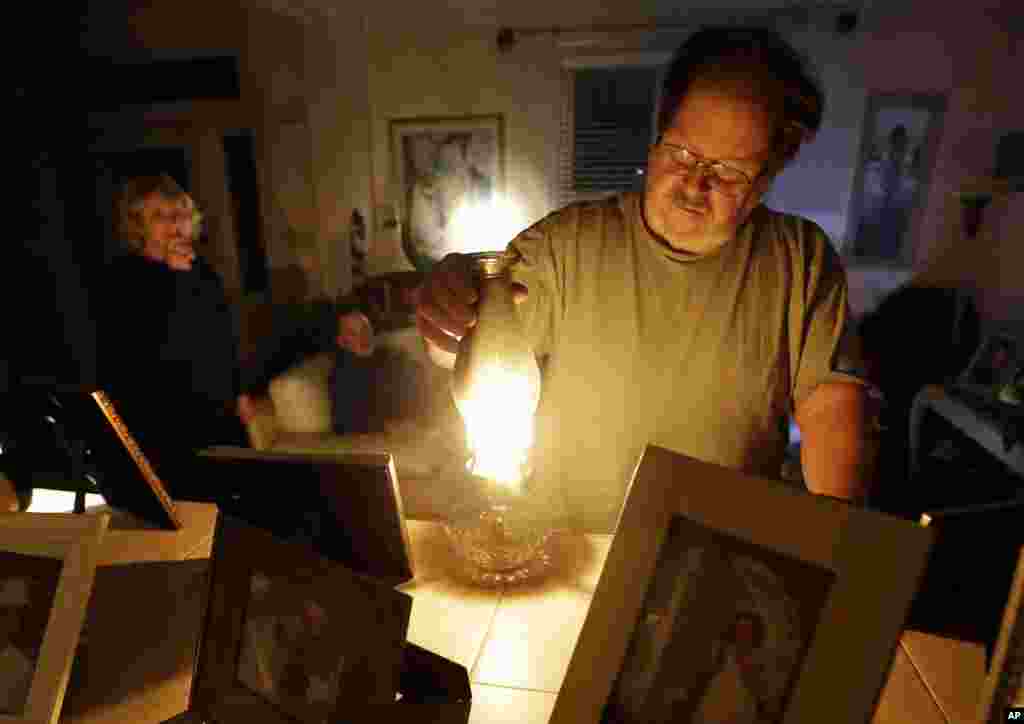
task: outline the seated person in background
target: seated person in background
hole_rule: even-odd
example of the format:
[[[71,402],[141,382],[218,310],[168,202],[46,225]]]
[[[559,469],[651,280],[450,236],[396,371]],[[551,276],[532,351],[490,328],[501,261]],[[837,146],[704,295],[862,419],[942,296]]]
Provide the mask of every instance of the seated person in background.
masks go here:
[[[281,328],[262,341],[255,362],[245,371],[240,369],[235,322],[221,281],[211,266],[195,251],[202,217],[191,197],[168,175],[131,178],[124,186],[118,204],[118,232],[123,252],[108,267],[102,285],[97,288],[98,385],[109,393],[127,425],[174,497],[208,497],[201,481],[190,481],[189,468],[196,450],[213,445],[247,445],[246,433],[241,416],[250,405],[249,394],[264,388],[268,381],[302,356],[339,343],[339,317],[354,310],[324,305],[279,314]]]

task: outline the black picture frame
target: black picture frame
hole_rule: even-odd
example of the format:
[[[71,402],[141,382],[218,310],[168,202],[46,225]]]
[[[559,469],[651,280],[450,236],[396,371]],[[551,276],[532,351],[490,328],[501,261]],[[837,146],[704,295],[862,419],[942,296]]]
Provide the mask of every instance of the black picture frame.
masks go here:
[[[280,540],[271,534],[230,516],[222,516],[215,539],[209,600],[189,707],[193,716],[226,724],[318,724],[323,721],[369,722],[393,709],[400,682],[412,598],[321,556],[307,546]],[[318,699],[313,702],[313,668],[326,656],[333,683],[323,684],[324,671],[318,671]],[[304,618],[312,601],[321,617],[318,633]],[[282,635],[279,629],[297,616],[302,619],[299,632]],[[309,681],[304,705],[301,694],[303,681]],[[267,674],[254,682],[254,671]]]
[[[227,446],[217,446],[200,451],[198,458],[202,474],[230,493],[221,504],[222,510],[262,527],[277,528],[278,534],[305,525],[302,535],[322,554],[356,571],[394,586],[411,580],[414,574],[410,542],[393,457],[387,453],[358,453],[263,451]],[[283,505],[275,505],[274,500],[287,496],[293,498],[286,511]],[[291,524],[280,519],[288,516],[302,519]],[[276,518],[263,520],[264,515]]]

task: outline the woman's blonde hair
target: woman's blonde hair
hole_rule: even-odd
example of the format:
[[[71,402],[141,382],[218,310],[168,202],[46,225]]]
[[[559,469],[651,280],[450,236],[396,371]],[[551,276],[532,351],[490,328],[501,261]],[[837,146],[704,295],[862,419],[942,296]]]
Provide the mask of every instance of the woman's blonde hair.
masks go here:
[[[171,201],[180,201],[192,212],[193,230],[193,241],[197,241],[201,233],[202,216],[191,196],[169,175],[164,173],[156,175],[139,176],[130,179],[123,184],[117,203],[117,237],[124,249],[130,253],[141,254],[145,244],[145,221],[142,213],[146,198],[155,193]]]

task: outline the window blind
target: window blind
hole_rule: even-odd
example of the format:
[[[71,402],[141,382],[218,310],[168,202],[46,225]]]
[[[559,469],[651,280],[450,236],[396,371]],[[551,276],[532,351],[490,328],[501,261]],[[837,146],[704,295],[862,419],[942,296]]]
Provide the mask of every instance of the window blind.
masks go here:
[[[566,107],[563,114],[561,168],[562,203],[642,188],[649,146],[653,140],[655,111],[660,79],[661,67],[652,65],[625,65],[612,67],[591,67],[566,69]]]

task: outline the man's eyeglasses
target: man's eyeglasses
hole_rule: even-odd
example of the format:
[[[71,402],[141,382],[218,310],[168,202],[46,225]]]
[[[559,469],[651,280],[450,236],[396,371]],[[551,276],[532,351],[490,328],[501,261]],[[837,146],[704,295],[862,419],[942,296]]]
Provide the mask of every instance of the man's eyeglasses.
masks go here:
[[[709,185],[715,191],[732,196],[739,196],[755,181],[748,174],[720,161],[704,159],[682,145],[669,143],[659,139],[654,146],[671,165],[671,173],[682,176],[687,176],[702,168],[707,178]]]

